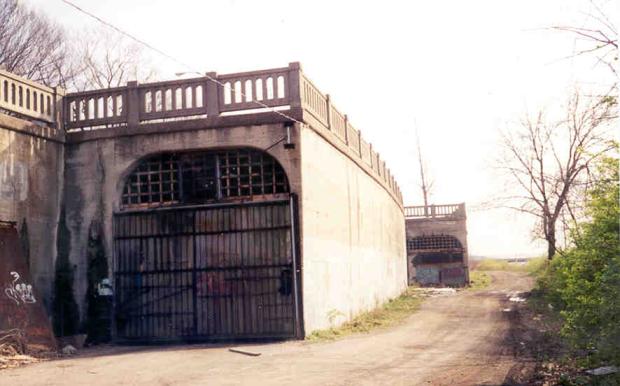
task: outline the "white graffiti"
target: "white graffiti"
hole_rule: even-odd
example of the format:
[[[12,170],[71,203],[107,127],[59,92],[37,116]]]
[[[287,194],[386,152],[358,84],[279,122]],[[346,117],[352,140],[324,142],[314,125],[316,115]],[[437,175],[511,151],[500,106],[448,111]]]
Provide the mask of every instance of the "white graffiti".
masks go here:
[[[36,303],[36,300],[33,294],[32,289],[33,289],[32,285],[23,283],[18,283],[20,276],[17,272],[12,271],[10,274],[14,279],[10,285],[5,288],[5,294],[11,299],[16,302],[17,305],[20,305],[20,301],[25,304],[28,303]]]
[[[97,286],[99,296],[112,296],[113,294],[112,285],[110,279],[106,278],[103,278],[99,284],[98,282],[98,288]]]

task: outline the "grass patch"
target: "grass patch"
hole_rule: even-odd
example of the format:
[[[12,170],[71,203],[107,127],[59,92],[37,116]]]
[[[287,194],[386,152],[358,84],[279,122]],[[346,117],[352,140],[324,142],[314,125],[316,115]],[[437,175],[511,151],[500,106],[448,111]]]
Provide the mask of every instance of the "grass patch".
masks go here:
[[[539,258],[534,258],[530,259],[525,263],[511,263],[506,260],[500,259],[487,259],[479,261],[474,270],[481,271],[502,271],[523,272],[534,275],[538,272],[545,266],[547,261],[544,257]]]
[[[490,285],[492,280],[490,275],[484,271],[475,270],[470,272],[470,283],[469,288],[473,290],[481,290],[486,288]]]
[[[382,306],[374,310],[360,314],[352,320],[343,324],[338,327],[315,331],[305,339],[310,342],[331,341],[353,334],[360,333],[367,333],[375,329],[388,327],[396,325],[400,323],[418,309],[422,302],[422,298],[412,289],[415,287],[409,287],[406,291],[397,298],[390,300]]]

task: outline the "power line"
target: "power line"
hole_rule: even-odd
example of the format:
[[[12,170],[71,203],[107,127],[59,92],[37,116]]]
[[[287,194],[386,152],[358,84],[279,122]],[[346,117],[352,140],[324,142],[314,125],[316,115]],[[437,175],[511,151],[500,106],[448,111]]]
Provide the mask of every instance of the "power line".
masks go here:
[[[69,0],[59,0],[80,12],[94,19],[104,25],[140,44],[174,62],[183,66],[192,72],[203,74],[190,65],[170,55],[148,43],[142,40],[106,21],[90,12],[83,9]],[[251,102],[255,103],[259,106],[297,123],[304,123],[282,112],[259,101],[252,98]],[[205,73],[203,75],[207,80],[211,81],[220,86],[226,88],[225,84],[209,75]],[[244,99],[248,99],[246,95],[243,91],[235,91],[233,92],[240,95]]]

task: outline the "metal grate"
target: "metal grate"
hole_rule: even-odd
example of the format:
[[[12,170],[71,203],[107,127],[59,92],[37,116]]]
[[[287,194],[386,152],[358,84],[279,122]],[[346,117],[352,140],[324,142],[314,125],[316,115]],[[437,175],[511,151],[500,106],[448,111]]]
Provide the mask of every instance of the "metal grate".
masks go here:
[[[225,151],[180,153],[166,153],[153,156],[141,162],[135,170],[127,178],[122,197],[122,208],[153,207],[180,204],[196,204],[256,197],[272,198],[289,192],[288,180],[282,166],[270,155],[260,151],[249,149],[238,149]]]
[[[407,248],[409,251],[430,250],[447,250],[462,249],[462,245],[459,240],[452,236],[448,235],[434,235],[432,236],[422,236],[411,238],[407,240]]]
[[[439,264],[448,263],[463,262],[463,253],[454,253],[433,252],[429,253],[424,253],[416,254],[413,260],[413,264],[417,266],[421,264]]]
[[[299,318],[296,264],[293,204],[290,200],[184,208],[117,213],[114,222],[115,261],[114,265],[116,338],[120,340],[143,341],[207,340],[249,338],[288,338],[303,334],[297,329]]]

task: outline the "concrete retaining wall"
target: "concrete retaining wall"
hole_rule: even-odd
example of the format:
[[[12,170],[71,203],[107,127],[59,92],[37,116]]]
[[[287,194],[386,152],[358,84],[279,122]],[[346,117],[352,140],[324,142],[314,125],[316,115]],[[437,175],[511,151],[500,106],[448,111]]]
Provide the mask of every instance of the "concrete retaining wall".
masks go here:
[[[18,222],[17,227],[26,245],[27,258],[34,286],[47,310],[51,307],[54,266],[56,255],[56,232],[59,215],[63,173],[63,137],[54,129],[38,125],[16,118],[0,114],[0,220]],[[2,277],[0,283],[7,281],[10,277]]]
[[[304,318],[306,333],[343,323],[361,312],[369,310],[400,294],[407,286],[404,218],[401,206],[382,186],[349,158],[322,138],[312,128],[302,127],[301,132],[302,187],[301,202],[301,216]]]

